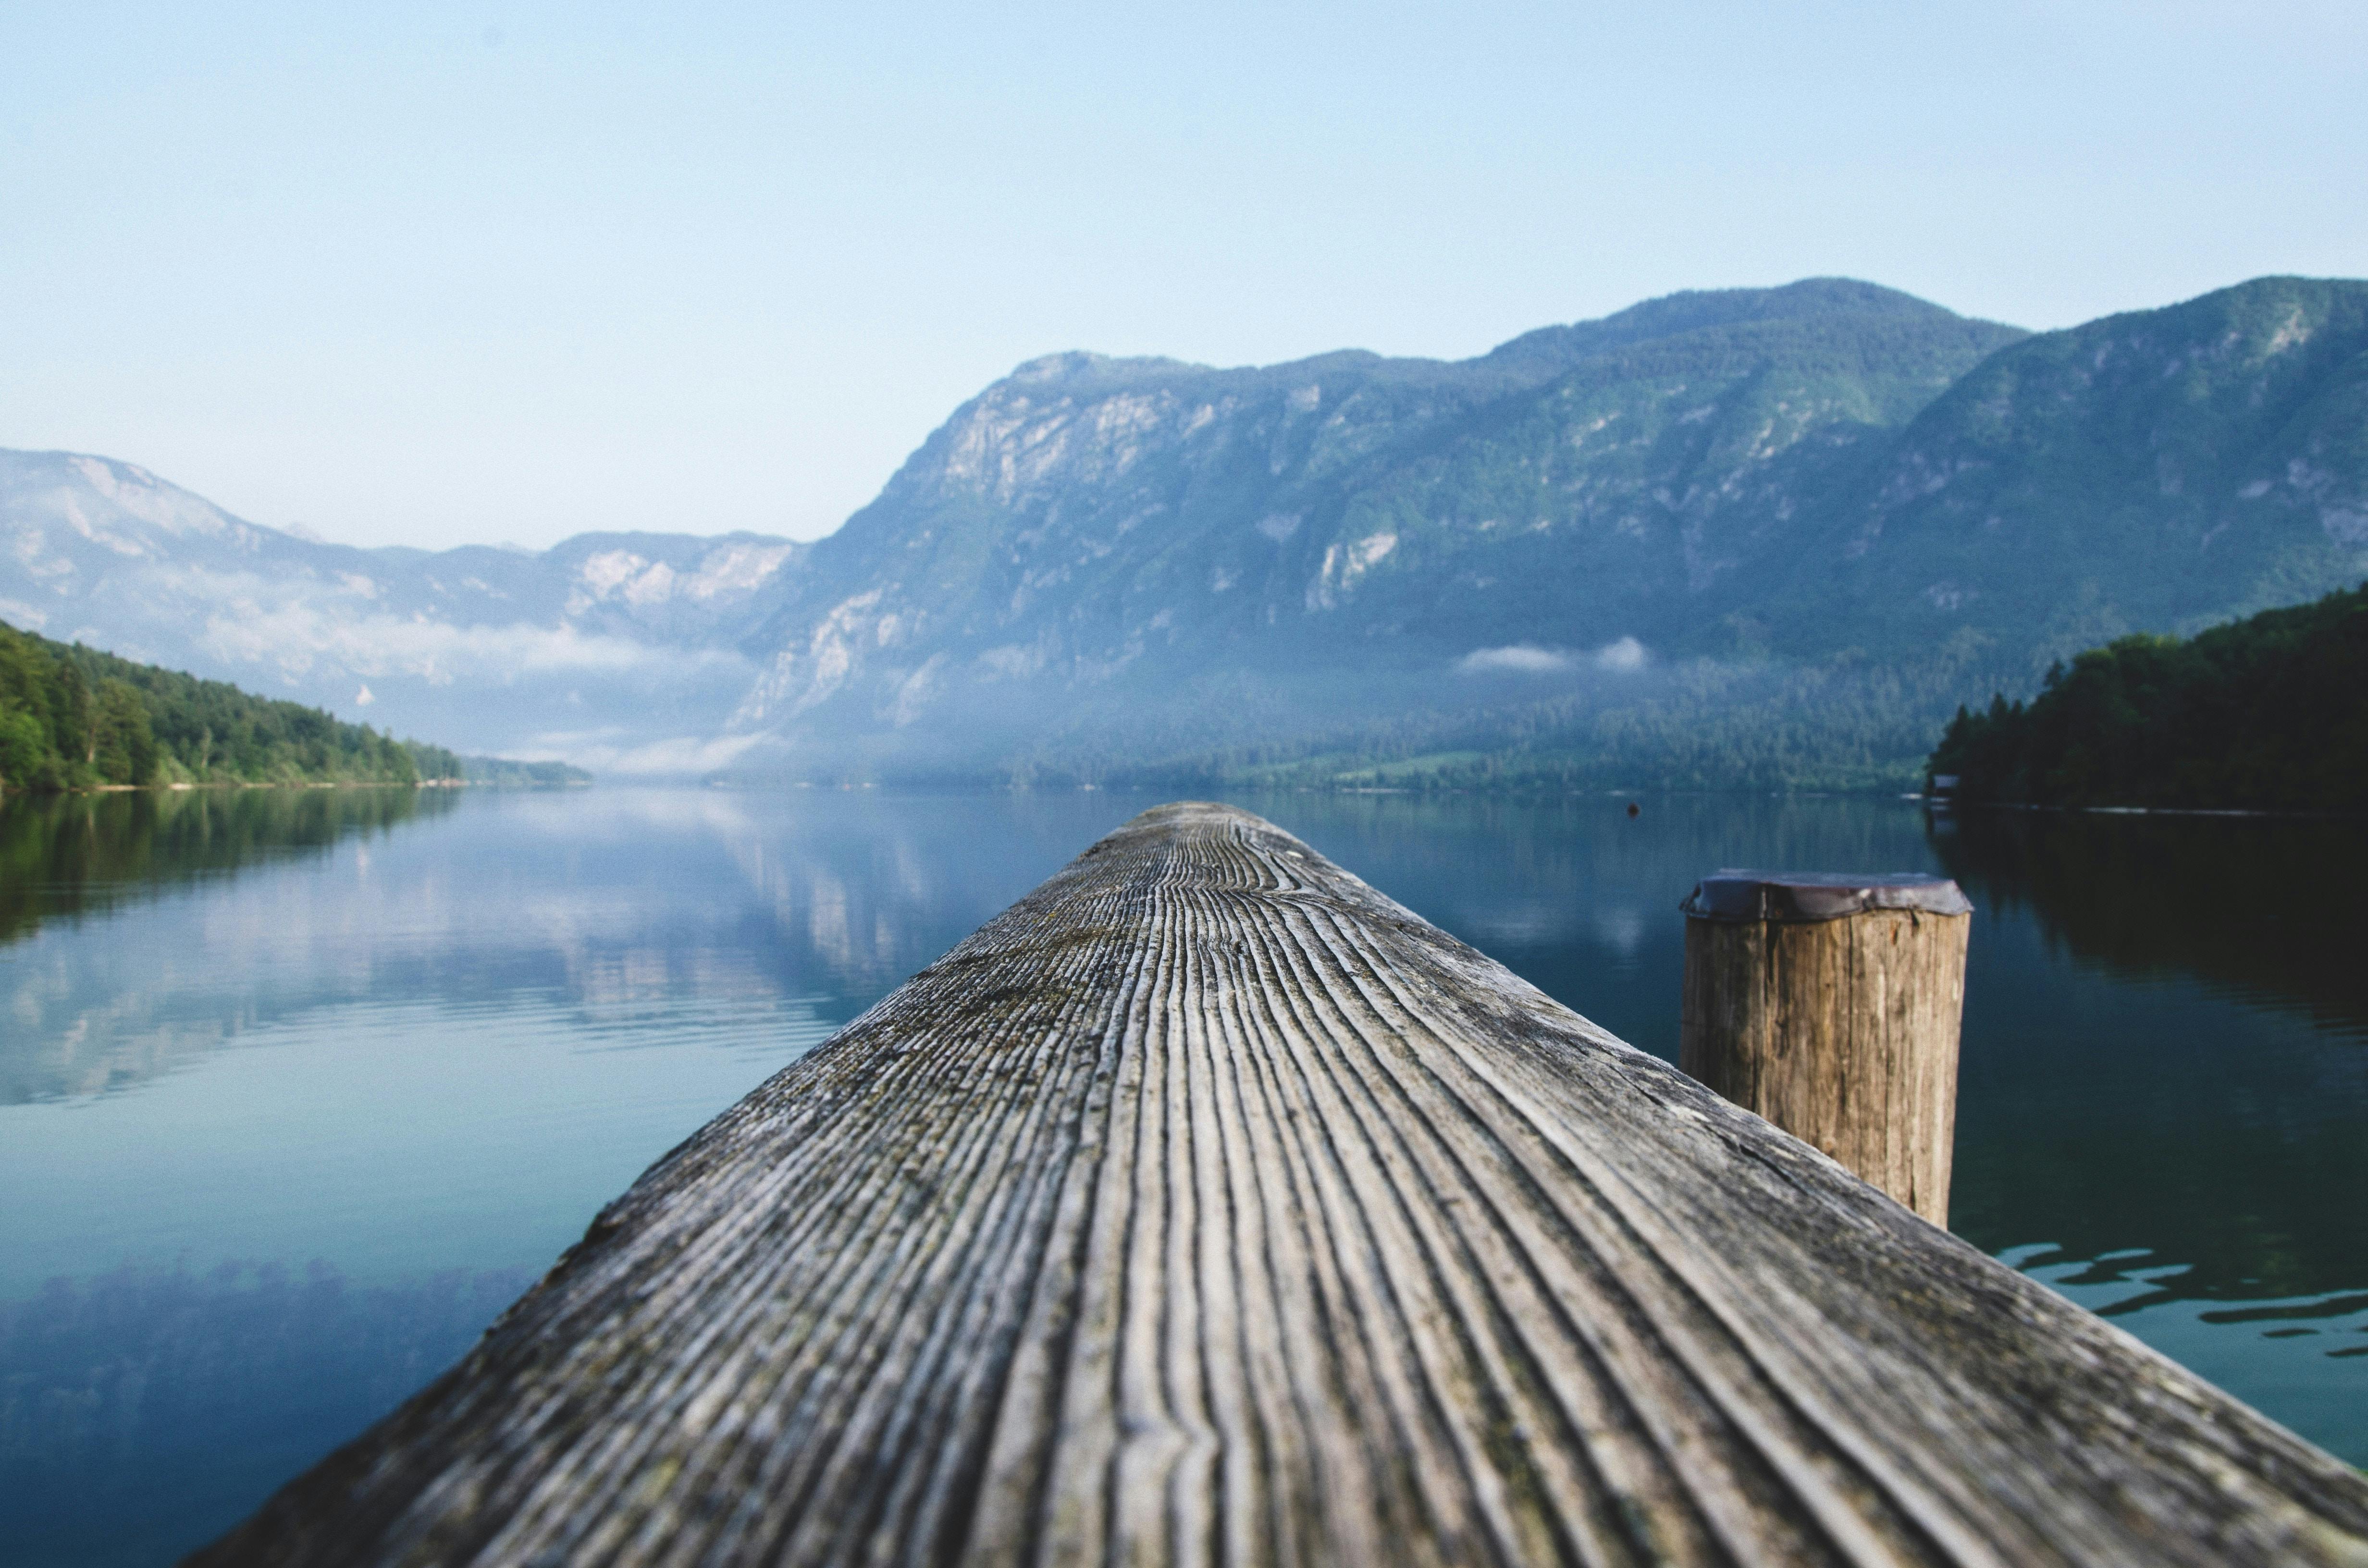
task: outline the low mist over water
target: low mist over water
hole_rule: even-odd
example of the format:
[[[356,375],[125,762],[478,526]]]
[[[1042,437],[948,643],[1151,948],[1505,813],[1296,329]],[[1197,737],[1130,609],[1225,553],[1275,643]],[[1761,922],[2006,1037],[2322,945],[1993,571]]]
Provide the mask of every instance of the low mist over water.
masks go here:
[[[121,796],[0,805],[0,1562],[163,1562],[202,1541],[435,1376],[652,1160],[780,1066],[793,1060],[1154,798],[1108,792],[924,795],[826,790],[490,794],[352,790]],[[2327,909],[2368,860],[2368,830],[2349,824],[1991,813],[1933,820],[1912,801],[1726,796],[1554,799],[1281,793],[1239,801],[1645,1051],[1675,1058],[1684,893],[1714,868],[1944,871],[1975,901],[1952,1214],[1955,1228],[2356,1464],[2368,1455],[2368,982]]]

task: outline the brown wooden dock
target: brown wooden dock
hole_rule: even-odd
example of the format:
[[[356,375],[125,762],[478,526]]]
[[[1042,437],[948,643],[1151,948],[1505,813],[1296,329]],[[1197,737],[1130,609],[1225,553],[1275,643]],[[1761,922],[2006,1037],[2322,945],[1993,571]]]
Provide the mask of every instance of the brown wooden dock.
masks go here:
[[[2075,1306],[1920,1220],[1815,1151],[1617,1040],[1248,813],[1192,803],[1140,816],[655,1165],[461,1365],[194,1561],[207,1564],[1524,1563],[2368,1564],[2368,1481]]]

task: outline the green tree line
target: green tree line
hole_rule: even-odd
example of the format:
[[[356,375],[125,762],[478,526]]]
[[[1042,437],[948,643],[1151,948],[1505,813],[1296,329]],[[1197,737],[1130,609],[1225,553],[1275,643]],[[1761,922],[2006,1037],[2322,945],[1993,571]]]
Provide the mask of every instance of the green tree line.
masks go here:
[[[260,698],[230,685],[133,662],[82,646],[63,644],[0,623],[0,791],[49,792],[112,785],[359,783],[405,785],[466,778],[465,760],[444,748],[404,741],[298,703]]]
[[[2026,703],[1996,697],[1986,710],[1960,709],[1928,763],[1931,775],[1956,775],[1955,793],[1964,800],[2050,805],[2349,812],[2368,809],[2368,585],[2295,608],[2269,611],[2184,639],[2140,634],[2123,638],[2051,669],[2042,692]]]

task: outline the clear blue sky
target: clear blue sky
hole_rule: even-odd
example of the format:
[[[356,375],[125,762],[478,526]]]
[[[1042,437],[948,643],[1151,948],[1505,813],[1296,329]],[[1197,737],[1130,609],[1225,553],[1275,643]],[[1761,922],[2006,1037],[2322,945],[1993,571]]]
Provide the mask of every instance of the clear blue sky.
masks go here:
[[[2351,0],[2049,4],[1318,6],[120,6],[6,0],[0,20],[0,446],[74,448],[139,461],[251,518],[359,543],[548,542],[586,528],[826,533],[960,401],[1025,358],[1068,347],[1262,363],[1343,347],[1461,358],[1535,325],[1597,315],[1667,290],[1852,274],[2034,328],[2173,301],[2262,273],[2368,274],[2368,7]]]

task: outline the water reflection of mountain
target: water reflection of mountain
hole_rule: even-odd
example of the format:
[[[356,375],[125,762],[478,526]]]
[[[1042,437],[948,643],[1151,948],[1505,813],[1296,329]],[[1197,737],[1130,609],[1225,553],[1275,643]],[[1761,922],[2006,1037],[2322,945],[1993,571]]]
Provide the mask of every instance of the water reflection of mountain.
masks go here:
[[[2318,1023],[2349,1031],[2368,1031],[2368,966],[2360,962],[2357,938],[2363,919],[2356,891],[2368,884],[2368,824],[2347,820],[2208,817],[1969,809],[1936,818],[1930,835],[1936,856],[1980,903],[2030,911],[2047,937],[2075,957],[2135,978],[2194,975],[2232,994],[2270,1006],[2299,1007]]]
[[[764,1006],[794,997],[826,1022],[845,1021],[1152,800],[1107,794],[883,796],[869,792],[600,791],[565,798],[313,790],[38,802],[0,814],[19,940],[0,957],[0,999],[24,1025],[0,1044],[0,1104],[98,1093],[140,1084],[236,1040],[323,1006],[427,1001],[472,1009],[526,1006],[619,1047],[761,1014]],[[1640,821],[1611,797],[1537,802],[1292,794],[1251,802],[1395,896],[1517,965],[1551,991],[1648,1049],[1673,1050],[1677,902],[1702,871],[1739,861],[1908,868],[1925,855],[1913,813],[1839,801],[1756,800],[1657,801]],[[106,926],[32,937],[44,918],[104,910]],[[214,878],[202,903],[154,905],[154,894]],[[435,833],[399,831],[433,814]]]
[[[202,801],[112,799],[11,812],[9,842],[25,871],[19,940],[0,951],[0,1006],[16,1022],[0,1042],[0,1104],[123,1090],[321,1008],[423,1003],[571,1030],[588,1048],[624,1048],[768,1029],[795,1003],[798,1030],[847,1019],[1042,879],[1130,808],[1072,796],[1042,804],[999,795],[918,802],[824,792],[757,797],[696,790],[445,798],[423,808],[410,791],[253,792]],[[160,892],[211,877],[202,900],[125,901],[126,891]],[[397,826],[424,809],[441,819],[435,833],[358,832]],[[48,915],[103,911],[104,922],[42,925]]]
[[[2240,1300],[2302,1296],[2368,1287],[2368,994],[2357,952],[2361,918],[2348,900],[2368,857],[2368,828],[2345,823],[1982,811],[1934,822],[1933,849],[1977,904],[1967,1004],[1952,1228],[1991,1251],[2044,1242],[2062,1249],[2024,1258],[2023,1267],[2103,1259],[2071,1284],[2149,1274],[2121,1311],[2180,1297]]]
[[[350,835],[378,832],[452,809],[454,798],[449,791],[398,788],[290,789],[114,792],[97,795],[0,798],[0,944],[26,935],[48,919],[95,911],[201,879],[281,858],[323,852]]]

